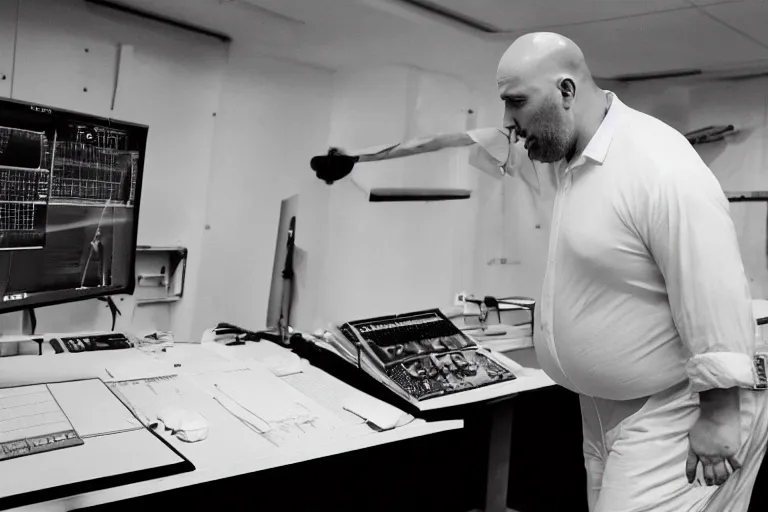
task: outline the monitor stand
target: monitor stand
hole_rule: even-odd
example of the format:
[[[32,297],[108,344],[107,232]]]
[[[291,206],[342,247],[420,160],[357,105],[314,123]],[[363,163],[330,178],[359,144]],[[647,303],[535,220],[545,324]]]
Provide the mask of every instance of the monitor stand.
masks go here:
[[[37,343],[37,354],[42,356],[42,345],[44,340],[42,336],[35,335],[36,320],[34,310],[30,309],[15,312],[0,314],[0,356],[23,354],[27,354],[31,353],[25,347],[33,341]]]

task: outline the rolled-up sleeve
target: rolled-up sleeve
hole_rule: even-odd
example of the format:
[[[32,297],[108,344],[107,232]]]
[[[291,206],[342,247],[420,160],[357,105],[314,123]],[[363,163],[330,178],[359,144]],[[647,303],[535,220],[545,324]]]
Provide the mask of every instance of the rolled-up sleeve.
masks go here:
[[[715,388],[752,387],[757,382],[753,362],[756,331],[751,296],[728,203],[717,180],[703,163],[694,161],[661,174],[649,196],[649,248],[664,277],[673,318],[682,341],[691,353],[686,369],[694,391],[699,392]]]
[[[467,135],[481,148],[497,167],[504,166],[508,159],[510,148],[510,134],[509,130],[498,128],[479,128],[467,132]]]

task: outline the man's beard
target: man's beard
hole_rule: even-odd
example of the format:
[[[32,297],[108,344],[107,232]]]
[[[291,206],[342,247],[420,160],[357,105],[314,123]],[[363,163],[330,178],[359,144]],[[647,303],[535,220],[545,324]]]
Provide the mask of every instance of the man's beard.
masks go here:
[[[572,146],[572,132],[565,127],[559,107],[554,101],[547,101],[536,114],[532,116],[530,123],[537,130],[533,137],[534,139],[528,149],[528,154],[531,159],[546,163],[558,162],[568,155]]]

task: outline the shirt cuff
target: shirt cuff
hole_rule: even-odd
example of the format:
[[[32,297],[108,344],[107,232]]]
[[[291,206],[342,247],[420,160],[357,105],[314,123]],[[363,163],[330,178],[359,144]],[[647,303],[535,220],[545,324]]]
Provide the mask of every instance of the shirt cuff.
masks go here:
[[[696,355],[686,363],[686,371],[692,387],[692,392],[700,392],[712,389],[726,389],[736,387],[753,389],[757,383],[756,373],[753,358],[743,353],[735,352],[713,352]]]
[[[503,166],[506,162],[508,158],[510,149],[510,136],[508,130],[496,128],[480,128],[474,130],[468,131],[467,135],[484,150],[494,161],[497,166]]]

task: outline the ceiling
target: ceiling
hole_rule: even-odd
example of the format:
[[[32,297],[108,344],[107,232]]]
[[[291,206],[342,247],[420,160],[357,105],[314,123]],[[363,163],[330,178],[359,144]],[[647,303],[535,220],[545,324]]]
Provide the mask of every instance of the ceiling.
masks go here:
[[[354,66],[399,63],[411,64],[432,70],[485,81],[494,79],[497,60],[515,37],[532,30],[552,30],[571,38],[583,49],[594,75],[605,78],[629,75],[672,72],[689,69],[742,71],[768,68],[768,1],[762,0],[224,0],[114,0],[131,7],[227,34],[237,43],[253,51],[270,54],[329,69],[341,69]]]

